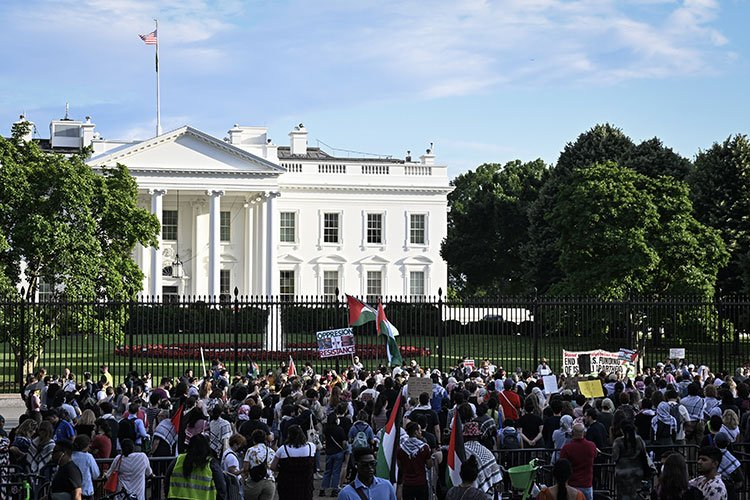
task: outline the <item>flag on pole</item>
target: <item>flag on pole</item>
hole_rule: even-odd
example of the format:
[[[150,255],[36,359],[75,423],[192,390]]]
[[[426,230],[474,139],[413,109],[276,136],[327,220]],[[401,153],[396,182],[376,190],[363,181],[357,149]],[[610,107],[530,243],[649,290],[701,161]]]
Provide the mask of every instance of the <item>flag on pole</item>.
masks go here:
[[[349,310],[349,326],[358,326],[375,320],[377,316],[377,311],[372,307],[347,294],[347,302]]]
[[[139,36],[146,45],[158,45],[157,30],[152,31],[152,32],[145,35],[139,35]]]
[[[180,406],[177,410],[177,411],[171,419],[171,422],[175,430],[176,434],[179,434],[180,430],[182,412],[183,412],[184,405],[180,405]]]
[[[400,442],[400,436],[402,420],[400,408],[402,398],[399,396],[391,412],[388,422],[384,428],[378,452],[376,470],[376,476],[390,481],[395,486],[397,482],[398,472],[397,456]]]
[[[248,376],[254,378],[258,377],[260,373],[259,366],[255,361],[251,361],[248,372]]]
[[[460,416],[456,410],[451,428],[451,432],[447,457],[446,480],[448,487],[461,485],[462,481],[460,474],[461,465],[466,459],[463,438],[463,428]]]
[[[382,303],[379,299],[378,303],[377,324],[378,335],[386,336],[388,361],[390,365],[401,365],[402,359],[395,337],[399,335],[399,333],[395,326],[388,320],[385,314]]]
[[[288,370],[287,374],[289,377],[293,376],[297,376],[297,370],[291,355],[290,356]]]

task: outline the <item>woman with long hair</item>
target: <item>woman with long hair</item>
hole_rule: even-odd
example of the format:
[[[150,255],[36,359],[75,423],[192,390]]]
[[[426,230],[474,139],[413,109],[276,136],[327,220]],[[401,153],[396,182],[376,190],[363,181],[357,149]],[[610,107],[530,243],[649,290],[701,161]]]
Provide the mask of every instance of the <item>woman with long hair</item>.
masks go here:
[[[656,484],[651,494],[651,500],[703,500],[703,493],[698,489],[689,485],[687,465],[683,456],[674,452],[665,456],[662,465],[661,472],[656,481]]]
[[[10,457],[10,463],[14,465],[25,465],[26,461],[27,453],[29,453],[38,424],[33,418],[27,418],[16,427],[9,449]]]
[[[371,424],[374,432],[376,434],[386,425],[388,417],[387,410],[387,398],[385,394],[381,392],[378,396],[373,408],[371,420]]]
[[[138,500],[146,500],[146,492],[145,488],[146,478],[152,474],[149,459],[145,453],[135,451],[135,444],[133,440],[129,439],[123,439],[121,443],[121,454],[116,457],[113,461],[110,468],[105,475],[107,478],[116,471],[119,476],[117,491],[124,491],[131,495],[135,495]]]
[[[278,472],[277,481],[277,488],[279,500],[313,500],[313,488],[315,446],[308,442],[305,433],[300,426],[295,424],[290,426],[287,430],[287,438],[285,444],[277,449],[275,456],[270,466],[272,471]]]
[[[645,468],[650,466],[646,453],[645,442],[637,435],[633,421],[624,421],[621,426],[622,436],[615,439],[612,449],[612,459],[615,464],[615,481],[619,500],[631,500],[640,498],[638,492],[641,482],[646,474]]]
[[[85,435],[92,439],[93,433],[94,435],[96,417],[94,413],[91,409],[85,409],[82,413],[74,427],[76,435]]]
[[[37,428],[29,450],[28,461],[30,468],[30,473],[39,474],[46,465],[50,462],[55,443],[53,439],[54,431],[52,424],[48,420],[44,420],[39,424]]]
[[[727,433],[730,438],[731,442],[735,442],[739,436],[740,432],[739,425],[739,418],[736,412],[732,409],[728,409],[723,411],[722,417],[722,421],[721,432]]]
[[[196,497],[193,490],[200,490],[201,494],[200,498],[211,500],[218,498],[225,498],[226,492],[226,483],[220,466],[215,462],[211,460],[211,452],[208,438],[201,434],[193,436],[187,448],[185,453],[179,455],[175,461],[171,464],[166,474],[167,498],[172,499],[190,500]]]
[[[560,459],[553,465],[553,476],[555,480],[555,485],[544,489],[540,492],[537,498],[539,500],[585,500],[584,494],[579,490],[568,485],[568,481],[572,474],[572,465],[570,461],[566,459]]]
[[[325,497],[327,488],[332,487],[331,496],[337,496],[339,491],[339,480],[344,460],[348,447],[348,443],[344,429],[340,424],[339,418],[334,412],[328,415],[326,423],[323,428],[323,434],[325,445],[326,462],[324,475],[322,480],[321,487],[320,496]]]

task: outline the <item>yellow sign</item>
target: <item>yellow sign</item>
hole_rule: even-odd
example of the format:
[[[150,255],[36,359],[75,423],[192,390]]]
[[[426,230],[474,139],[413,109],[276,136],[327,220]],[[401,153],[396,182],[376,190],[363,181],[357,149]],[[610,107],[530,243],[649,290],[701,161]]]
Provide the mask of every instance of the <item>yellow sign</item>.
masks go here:
[[[580,393],[589,398],[593,398],[604,397],[604,395],[601,383],[599,380],[585,381],[582,380],[578,382]]]

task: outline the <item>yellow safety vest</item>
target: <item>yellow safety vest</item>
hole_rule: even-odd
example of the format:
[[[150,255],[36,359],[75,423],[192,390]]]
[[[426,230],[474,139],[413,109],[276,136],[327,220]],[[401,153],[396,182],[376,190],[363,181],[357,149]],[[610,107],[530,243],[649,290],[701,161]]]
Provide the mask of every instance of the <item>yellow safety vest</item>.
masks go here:
[[[216,500],[216,490],[213,483],[213,477],[209,462],[201,468],[194,469],[189,477],[184,477],[183,470],[184,462],[186,455],[181,453],[178,457],[169,482],[169,499],[202,500]]]

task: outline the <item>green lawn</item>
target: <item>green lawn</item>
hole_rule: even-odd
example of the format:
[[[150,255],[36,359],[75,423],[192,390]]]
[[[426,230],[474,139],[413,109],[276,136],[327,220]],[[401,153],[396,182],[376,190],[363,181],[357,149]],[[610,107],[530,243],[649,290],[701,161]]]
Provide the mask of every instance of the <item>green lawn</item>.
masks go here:
[[[99,338],[78,336],[60,338],[49,343],[36,366],[45,366],[50,373],[59,373],[68,365],[76,375],[88,370],[96,374],[99,364],[107,363],[117,379],[122,379],[129,369],[129,357],[115,354],[116,344]],[[537,362],[534,358],[533,338],[520,336],[454,335],[444,338],[443,357],[443,368],[455,365],[464,356],[480,360],[485,358],[512,371],[517,367],[534,368]],[[562,350],[590,350],[599,348],[616,351],[620,346],[617,342],[607,344],[591,339],[542,337],[539,343],[539,355],[548,358],[554,370],[560,370]],[[156,379],[163,375],[179,375],[189,366],[200,374],[200,359],[175,359],[135,356],[133,366],[138,372],[151,371]],[[233,334],[168,334],[147,336],[133,336],[134,345],[188,343],[199,346],[208,342],[233,342]],[[398,344],[430,349],[430,354],[415,358],[422,367],[438,368],[438,337],[431,335],[403,335],[398,338]],[[15,377],[17,369],[15,358],[7,344],[0,343],[0,392],[16,392]],[[718,357],[716,344],[710,342],[702,343],[693,342],[686,346],[688,359],[693,362],[716,365]],[[743,342],[736,351],[730,345],[725,345],[726,369],[732,370],[747,360],[744,354],[750,352],[750,343]],[[299,355],[294,358],[299,367],[306,361],[312,361],[317,369],[337,367],[337,358],[320,360],[315,357],[309,359]],[[647,349],[646,364],[654,364],[668,356],[668,346],[658,349]],[[314,342],[313,336],[308,334],[290,334],[285,337],[286,342]],[[373,344],[383,342],[374,335],[358,335],[357,344]],[[238,337],[239,342],[262,342],[261,334],[243,334]],[[277,365],[278,361],[259,361],[262,370]],[[233,353],[228,353],[223,361],[233,370]],[[382,360],[362,360],[367,367],[376,367]],[[244,372],[248,359],[240,356],[239,370]],[[349,358],[338,358],[340,368],[346,368]],[[211,360],[206,359],[208,366]]]

